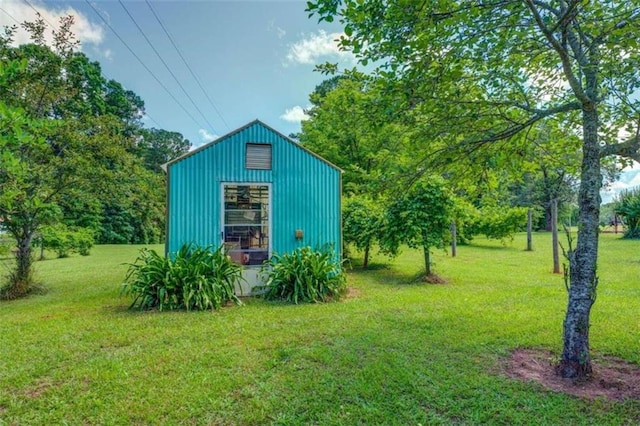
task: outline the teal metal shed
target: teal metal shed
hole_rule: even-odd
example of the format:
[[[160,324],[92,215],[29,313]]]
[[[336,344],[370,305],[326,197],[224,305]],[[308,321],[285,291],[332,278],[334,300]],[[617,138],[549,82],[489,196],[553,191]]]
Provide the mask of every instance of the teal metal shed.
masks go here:
[[[167,163],[167,218],[166,255],[176,252],[183,243],[193,243],[204,246],[224,244],[229,255],[236,262],[244,266],[244,274],[250,288],[243,288],[243,293],[258,283],[257,270],[274,253],[290,252],[297,247],[331,244],[339,260],[341,253],[341,170],[337,167],[260,121],[256,120],[212,142]]]

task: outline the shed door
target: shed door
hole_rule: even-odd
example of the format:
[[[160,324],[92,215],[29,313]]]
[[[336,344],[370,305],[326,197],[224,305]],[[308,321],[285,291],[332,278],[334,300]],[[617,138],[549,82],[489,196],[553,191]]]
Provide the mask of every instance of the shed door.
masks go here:
[[[270,186],[266,184],[223,183],[223,241],[227,252],[233,261],[242,265],[258,267],[269,258],[270,246]]]

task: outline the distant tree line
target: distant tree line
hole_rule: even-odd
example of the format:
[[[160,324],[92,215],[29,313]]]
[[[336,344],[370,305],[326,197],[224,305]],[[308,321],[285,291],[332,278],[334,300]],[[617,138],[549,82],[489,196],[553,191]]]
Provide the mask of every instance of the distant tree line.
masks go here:
[[[17,264],[2,292],[3,297],[16,297],[29,292],[33,283],[31,246],[39,237],[44,226],[75,231],[89,232],[96,243],[157,243],[163,240],[165,213],[165,178],[160,168],[161,164],[188,151],[191,143],[179,133],[143,127],[144,101],[117,81],[105,77],[98,62],[92,61],[77,49],[79,44],[72,32],[73,16],[61,18],[59,30],[54,32],[52,44],[45,43],[46,26],[42,18],[21,24],[31,35],[31,43],[17,46],[13,43],[16,26],[5,28],[0,41],[0,220],[5,230],[17,241]]]

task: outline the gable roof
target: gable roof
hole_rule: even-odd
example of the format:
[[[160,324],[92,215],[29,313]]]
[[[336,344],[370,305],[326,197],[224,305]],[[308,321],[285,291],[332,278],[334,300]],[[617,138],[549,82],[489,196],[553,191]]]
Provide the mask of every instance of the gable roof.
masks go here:
[[[279,137],[318,159],[326,164],[342,173],[342,169],[295,141],[257,119],[231,132],[180,156],[160,166],[166,173],[169,167],[174,164],[185,159],[226,140],[235,135],[255,125],[259,125],[274,133]]]

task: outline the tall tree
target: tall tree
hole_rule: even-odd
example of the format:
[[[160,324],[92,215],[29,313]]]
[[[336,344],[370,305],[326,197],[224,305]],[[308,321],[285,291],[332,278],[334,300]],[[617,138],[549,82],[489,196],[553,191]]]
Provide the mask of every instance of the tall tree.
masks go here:
[[[381,106],[380,100],[382,96],[377,89],[369,84],[363,76],[355,74],[333,77],[317,87],[310,97],[313,106],[308,112],[311,118],[303,122],[299,140],[301,144],[319,154],[344,170],[343,183],[346,193],[352,194],[368,193],[374,196],[386,182],[393,182],[393,174],[398,170],[407,140],[402,124],[389,120]]]
[[[26,294],[33,288],[31,246],[34,236],[41,226],[67,219],[77,226],[96,226],[104,212],[100,199],[120,200],[139,193],[137,198],[146,208],[131,219],[140,224],[142,240],[146,240],[148,226],[162,216],[162,191],[161,178],[142,168],[139,161],[132,153],[136,123],[143,104],[132,92],[124,91],[119,84],[111,84],[101,75],[99,65],[89,61],[83,54],[73,51],[78,46],[71,31],[73,17],[62,17],[60,30],[54,33],[53,48],[44,44],[45,23],[41,18],[22,25],[30,32],[33,43],[16,47],[12,45],[13,27],[0,36],[0,127],[0,219],[17,241],[16,266],[2,292],[2,297],[13,298]],[[153,223],[156,228],[161,229],[161,223]]]
[[[569,121],[582,136],[580,172],[578,235],[576,247],[569,255],[570,271],[569,297],[563,332],[563,353],[557,370],[562,377],[583,377],[592,372],[589,342],[590,312],[594,302],[598,280],[596,273],[602,159],[612,155],[638,160],[640,144],[638,125],[640,106],[634,94],[640,85],[640,47],[637,42],[640,14],[638,2],[586,2],[579,0],[537,0],[482,2],[471,0],[446,0],[437,2],[333,0],[320,0],[308,2],[308,10],[326,21],[338,16],[346,28],[341,47],[353,51],[363,61],[381,61],[380,75],[400,83],[415,101],[430,127],[424,131],[442,142],[443,152],[472,152],[488,146],[512,147],[513,137],[538,122],[556,117]],[[624,128],[629,136],[622,141],[618,136]]]
[[[152,128],[150,129],[140,129],[136,150],[137,155],[142,158],[146,168],[157,173],[162,173],[161,166],[169,161],[182,155],[188,152],[191,147],[191,142],[178,132],[174,132],[161,129]]]

